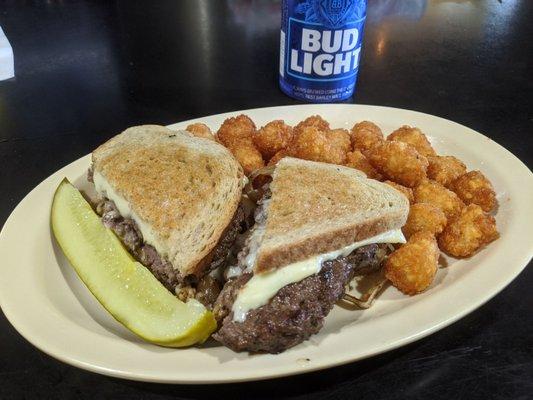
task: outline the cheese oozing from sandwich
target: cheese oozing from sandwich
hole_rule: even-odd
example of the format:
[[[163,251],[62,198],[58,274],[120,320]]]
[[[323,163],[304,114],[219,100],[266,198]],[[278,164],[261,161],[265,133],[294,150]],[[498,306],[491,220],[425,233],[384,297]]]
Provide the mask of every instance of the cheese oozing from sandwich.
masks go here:
[[[100,195],[114,202],[117,209],[122,217],[131,219],[136,223],[137,227],[142,235],[144,242],[154,247],[160,256],[166,257],[168,253],[167,249],[162,246],[158,240],[152,228],[141,219],[131,208],[129,202],[116,191],[109,183],[102,174],[94,171],[93,176],[93,180],[96,192]]]
[[[341,256],[347,256],[355,250],[360,247],[371,244],[384,243],[405,243],[406,241],[400,229],[388,231],[358,242],[353,243],[341,249],[311,257],[311,258],[291,264],[275,270],[264,273],[254,275],[241,289],[232,307],[234,321],[243,322],[246,318],[247,313],[251,310],[258,308],[268,303],[271,298],[275,296],[280,289],[290,284],[295,283],[320,272],[321,268],[323,262],[335,259]]]

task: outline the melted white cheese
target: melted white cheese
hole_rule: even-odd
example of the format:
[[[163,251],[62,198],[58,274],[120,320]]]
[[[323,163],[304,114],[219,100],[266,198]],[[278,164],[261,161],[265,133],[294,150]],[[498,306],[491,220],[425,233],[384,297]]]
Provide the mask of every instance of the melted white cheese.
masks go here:
[[[114,202],[115,205],[122,217],[129,218],[133,220],[136,224],[143,237],[144,242],[154,247],[161,256],[166,257],[168,252],[166,248],[160,244],[155,233],[151,227],[147,224],[131,209],[128,201],[115,191],[113,187],[109,183],[101,174],[95,171],[93,175],[93,180],[95,188],[98,194]]]
[[[259,248],[266,229],[266,219],[262,223],[256,221],[251,235],[247,241],[248,249],[248,253],[245,258],[243,264],[245,266],[245,270],[251,272],[254,268]],[[266,198],[261,205],[262,213],[267,214],[268,206],[271,200]],[[262,218],[265,219],[266,217]]]
[[[260,243],[265,231],[265,226],[261,225],[256,227],[253,232],[249,239],[249,245],[248,253],[245,258],[243,264],[246,270],[251,272],[255,264]]]
[[[248,312],[264,305],[282,288],[292,283],[298,282],[306,278],[319,272],[323,262],[335,259],[341,256],[347,256],[356,249],[369,244],[380,243],[405,243],[405,239],[400,229],[385,232],[379,235],[357,242],[335,251],[318,255],[302,261],[294,263],[272,271],[255,275],[241,288],[237,297],[232,307],[234,321],[243,322],[246,318]]]

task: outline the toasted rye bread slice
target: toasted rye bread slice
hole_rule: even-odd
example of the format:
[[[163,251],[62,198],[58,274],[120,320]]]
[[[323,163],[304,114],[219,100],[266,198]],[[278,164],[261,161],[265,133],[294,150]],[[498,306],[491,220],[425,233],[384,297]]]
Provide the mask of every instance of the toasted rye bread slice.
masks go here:
[[[92,155],[94,172],[102,175],[113,189],[128,202],[133,215],[141,220],[143,226],[148,228],[156,243],[151,243],[161,255],[169,261],[184,277],[191,274],[199,276],[207,263],[202,261],[216,245],[235,213],[242,195],[243,171],[239,164],[225,147],[211,140],[195,137],[184,131],[173,131],[162,126],[145,125],[130,128],[97,148]]]
[[[264,233],[258,251],[254,271],[260,273],[284,266],[320,254],[337,250],[354,243],[390,230],[401,228],[407,219],[409,204],[405,196],[390,186],[375,180],[367,179],[364,174],[352,168],[291,158],[283,158],[277,165],[273,175],[273,180],[270,186],[272,195],[267,207],[267,218]]]

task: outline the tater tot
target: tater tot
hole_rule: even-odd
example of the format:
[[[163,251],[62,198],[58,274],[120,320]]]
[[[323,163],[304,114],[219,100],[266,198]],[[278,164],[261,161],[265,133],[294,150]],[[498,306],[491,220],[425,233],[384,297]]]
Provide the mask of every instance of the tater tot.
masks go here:
[[[353,126],[351,130],[351,139],[353,148],[365,153],[372,147],[378,143],[384,140],[383,134],[380,128],[375,124],[369,121],[361,121]]]
[[[465,204],[478,204],[486,212],[493,210],[497,203],[495,192],[491,183],[481,172],[476,170],[477,171],[471,171],[462,175],[453,181],[450,186],[450,189],[454,191]]]
[[[458,215],[465,206],[459,197],[453,192],[447,189],[437,182],[427,179],[414,188],[414,197],[416,203],[429,203],[434,205],[441,209],[448,219]]]
[[[346,166],[357,169],[365,173],[368,178],[380,180],[382,179],[382,175],[372,166],[364,155],[358,150],[354,150],[353,152],[348,152],[346,156]]]
[[[443,232],[439,235],[438,242],[441,249],[448,254],[455,257],[468,257],[472,255],[476,252],[483,246],[493,241],[499,237],[494,217],[486,214],[480,206],[475,204],[470,204],[462,210],[457,218],[450,220]]]
[[[406,196],[409,201],[410,205],[414,203],[414,198],[413,191],[412,189],[389,180],[387,180],[383,182],[391,186]]]
[[[227,147],[231,147],[233,143],[240,142],[251,142],[256,131],[256,127],[253,121],[247,116],[243,114],[238,116],[226,119],[219,129],[216,136],[217,140]]]
[[[325,132],[327,137],[331,144],[338,147],[342,149],[347,153],[352,149],[350,136],[349,132],[345,129],[333,129]]]
[[[206,138],[211,140],[215,140],[215,138],[210,129],[208,126],[202,123],[194,123],[196,124],[191,124],[186,127],[186,130],[191,133],[195,136],[197,137]]]
[[[262,155],[265,160],[269,160],[273,156],[279,151],[288,146],[292,138],[292,127],[288,125],[282,120],[276,120],[268,123],[263,127],[259,129],[253,137],[253,142]]]
[[[465,164],[455,157],[451,156],[432,156],[428,158],[429,164],[427,172],[428,178],[436,181],[445,187],[450,188],[450,184],[457,178],[466,172],[466,168]]]
[[[325,132],[321,131],[317,128],[312,126],[305,126],[296,131],[290,144],[288,150],[292,156],[308,160],[326,162],[336,164],[344,164],[346,160],[346,152],[341,148],[332,145],[326,136]]]
[[[441,233],[446,225],[447,219],[443,211],[434,205],[429,203],[416,203],[411,206],[409,211],[408,218],[402,230],[407,239],[417,232],[426,231],[436,235]]]
[[[261,154],[254,144],[252,139],[255,134],[256,128],[254,122],[247,116],[242,114],[238,116],[226,119],[219,129],[216,136],[217,140],[227,147],[242,166],[246,175],[248,175],[256,169],[264,167],[264,162]]]
[[[434,236],[431,232],[422,231],[412,235],[406,244],[402,246],[391,254],[387,259],[385,265],[385,275],[391,282],[394,286],[407,295],[413,295],[421,292],[428,288],[432,283],[438,267],[438,261],[440,253]]]
[[[386,140],[393,140],[403,142],[409,144],[415,148],[420,154],[426,157],[436,155],[436,154],[429,141],[419,128],[404,125],[391,133]]]
[[[285,157],[290,156],[290,155],[287,149],[283,149],[279,151],[269,160],[268,165],[269,166],[277,164],[278,161]]]
[[[384,141],[371,148],[366,155],[372,166],[388,179],[408,187],[413,187],[426,178],[426,173],[428,162],[426,158],[418,153],[413,147],[405,143],[396,141]]]
[[[329,123],[325,120],[319,115],[314,115],[307,118],[296,125],[295,130],[299,130],[305,127],[314,127],[321,131],[329,130]]]
[[[248,175],[255,170],[264,167],[264,162],[262,158],[261,154],[254,146],[251,142],[243,142],[239,143],[235,143],[228,147],[234,156],[241,165],[246,175]]]

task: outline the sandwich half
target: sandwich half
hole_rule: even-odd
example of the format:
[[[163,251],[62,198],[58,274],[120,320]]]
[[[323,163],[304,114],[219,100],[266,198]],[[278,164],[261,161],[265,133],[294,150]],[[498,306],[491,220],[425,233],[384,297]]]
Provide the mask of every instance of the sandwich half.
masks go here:
[[[345,291],[345,286],[353,276],[359,272],[378,269],[388,253],[386,243],[400,243],[405,241],[400,229],[407,219],[409,204],[404,195],[386,184],[370,179],[355,169],[335,165],[302,160],[288,157],[279,161],[272,175],[272,182],[266,187],[255,214],[255,223],[238,258],[238,265],[230,268],[231,279],[226,284],[215,305],[215,314],[221,326],[214,338],[236,351],[266,352],[278,353],[303,341],[320,330],[326,316]]]
[[[244,181],[242,168],[227,149],[214,141],[195,137],[185,131],[174,131],[162,126],[145,125],[130,128],[106,142],[93,152],[89,178],[93,183],[100,198],[96,207],[105,225],[112,229],[135,258],[152,271],[157,279],[170,290],[176,292],[185,287],[195,291],[209,272],[224,264],[240,228],[244,215],[239,205]]]

